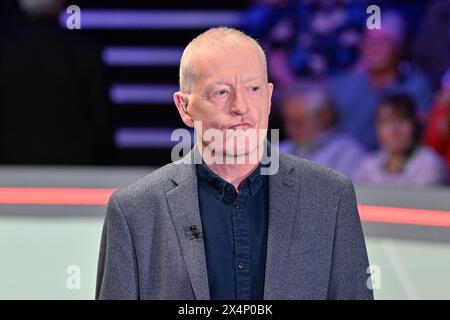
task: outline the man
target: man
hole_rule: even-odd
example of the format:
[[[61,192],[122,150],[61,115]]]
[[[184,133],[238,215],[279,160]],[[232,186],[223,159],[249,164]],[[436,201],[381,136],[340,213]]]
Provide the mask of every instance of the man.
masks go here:
[[[101,243],[96,298],[105,299],[372,299],[372,292],[367,286],[369,266],[353,188],[350,181],[342,175],[313,163],[280,153],[277,174],[262,175],[268,164],[262,162],[266,141],[257,137],[237,146],[227,134],[237,132],[237,137],[250,130],[267,131],[273,85],[268,80],[264,53],[256,41],[236,30],[222,27],[210,29],[193,40],[185,49],[180,64],[180,91],[174,94],[174,101],[185,125],[196,128],[198,142],[183,160],[166,165],[133,184],[114,193],[109,202]],[[199,133],[199,124],[204,131],[226,133],[223,139],[215,138],[216,147],[210,148],[214,141]],[[256,154],[257,161],[240,161]],[[200,158],[201,162],[194,164],[186,160]]]
[[[365,153],[357,141],[351,136],[340,131],[337,127],[337,118],[334,106],[325,84],[313,82],[303,81],[288,89],[282,98],[281,113],[288,138],[280,143],[280,150],[298,157],[310,160],[322,165],[333,169],[351,178],[355,167]]]
[[[403,18],[393,10],[382,13],[381,24],[381,29],[366,29],[365,33],[361,42],[361,61],[355,69],[335,77],[331,83],[331,93],[336,104],[339,117],[339,127],[345,132],[351,134],[369,151],[375,150],[379,147],[375,132],[373,122],[375,118],[376,108],[385,96],[398,93],[410,94],[414,99],[421,117],[425,118],[432,103],[433,95],[431,85],[426,77],[421,73],[401,65],[402,50],[406,32]]]

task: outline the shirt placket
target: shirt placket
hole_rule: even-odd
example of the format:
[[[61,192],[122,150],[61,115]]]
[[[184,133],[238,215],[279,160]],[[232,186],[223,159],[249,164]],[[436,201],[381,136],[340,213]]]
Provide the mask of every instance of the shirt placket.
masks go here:
[[[250,299],[251,295],[251,290],[250,253],[250,240],[247,209],[247,203],[249,188],[243,188],[235,200],[233,204],[232,210],[234,238],[235,240],[235,260],[237,299]]]

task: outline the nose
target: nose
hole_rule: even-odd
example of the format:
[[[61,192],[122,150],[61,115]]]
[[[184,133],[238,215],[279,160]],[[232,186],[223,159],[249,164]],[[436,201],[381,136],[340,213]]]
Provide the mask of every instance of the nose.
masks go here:
[[[248,112],[249,108],[248,103],[245,97],[238,89],[236,92],[230,108],[231,113],[238,115],[244,115]]]

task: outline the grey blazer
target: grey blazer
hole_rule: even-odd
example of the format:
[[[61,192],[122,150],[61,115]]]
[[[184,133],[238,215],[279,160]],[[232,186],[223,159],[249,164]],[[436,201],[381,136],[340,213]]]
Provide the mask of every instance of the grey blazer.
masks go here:
[[[350,180],[338,173],[309,161],[281,153],[278,173],[269,177],[269,215],[264,299],[373,299],[373,291],[366,286],[370,281],[369,266],[363,234],[357,208],[354,188]],[[115,191],[109,201],[102,234],[98,267],[96,299],[210,299],[203,239],[192,239],[188,226],[196,225],[201,233],[201,220],[199,210],[195,165],[171,163],[153,172],[129,186]]]

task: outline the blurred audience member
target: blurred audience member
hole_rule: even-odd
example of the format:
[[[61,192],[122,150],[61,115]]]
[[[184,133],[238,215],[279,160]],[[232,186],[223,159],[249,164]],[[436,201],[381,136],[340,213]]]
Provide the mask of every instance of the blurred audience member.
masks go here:
[[[256,0],[254,5],[247,11],[244,27],[248,33],[261,41],[267,51],[269,64],[269,73],[278,87],[293,85],[298,77],[321,77],[348,67],[354,63],[357,57],[357,46],[366,17],[367,1],[355,0],[344,1],[336,0],[302,1],[280,0]]]
[[[420,144],[420,123],[416,113],[414,101],[410,96],[399,94],[385,97],[376,112],[376,132],[382,149],[366,156],[354,177],[355,183],[374,184],[382,184],[396,186],[409,186],[416,187],[443,184],[447,179],[447,171],[444,163],[437,153],[430,148]]]
[[[14,24],[0,41],[0,162],[14,164],[96,164],[112,162],[112,127],[109,115],[106,84],[102,76],[102,67],[99,53],[92,45],[81,38],[79,30],[63,30],[58,21],[59,13],[64,7],[64,0],[18,0],[21,10],[14,18]]]
[[[432,103],[432,91],[430,83],[423,75],[401,66],[401,55],[404,37],[405,27],[403,20],[396,12],[384,12],[381,16],[381,29],[366,30],[361,47],[361,61],[353,71],[335,77],[332,82],[332,95],[336,102],[340,121],[340,128],[346,132],[353,134],[369,151],[378,148],[374,130],[370,128],[375,115],[376,107],[385,95],[396,93],[405,93],[410,94],[418,105],[421,116],[425,116]]]
[[[280,150],[302,158],[308,159],[336,170],[350,177],[356,163],[360,160],[363,154],[363,150],[353,138],[340,132],[336,127],[336,114],[331,100],[326,88],[323,84],[310,82],[302,82],[288,90],[282,100],[282,117],[284,121],[285,129],[288,139],[281,142],[280,146]]]
[[[441,156],[445,158],[449,169],[450,169],[450,67],[449,69],[442,79],[441,89],[438,93],[437,103],[432,110],[427,126],[424,138],[424,142],[438,152]]]
[[[430,75],[435,88],[439,87],[441,79],[446,71],[450,66],[450,1],[446,0],[437,0],[432,2],[426,14],[420,30],[417,37],[413,54],[414,62]]]

